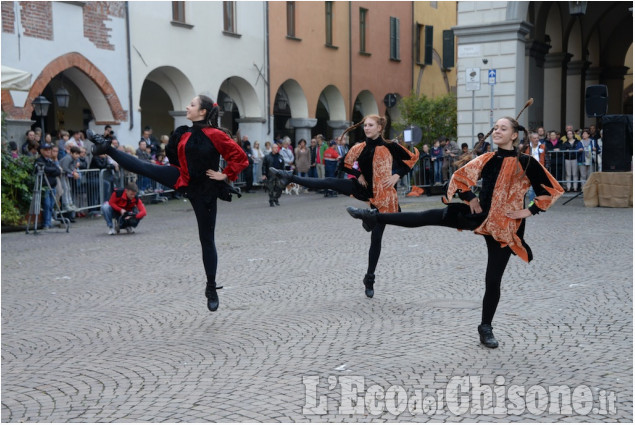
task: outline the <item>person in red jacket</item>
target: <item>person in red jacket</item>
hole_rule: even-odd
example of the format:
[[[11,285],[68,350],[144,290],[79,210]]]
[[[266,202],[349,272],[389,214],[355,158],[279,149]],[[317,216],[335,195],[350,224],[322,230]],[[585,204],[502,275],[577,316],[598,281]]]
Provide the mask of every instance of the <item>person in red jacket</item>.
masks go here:
[[[110,144],[110,140],[90,132],[89,138],[93,141],[93,155],[106,153],[124,169],[143,175],[184,194],[189,199],[196,216],[204,266],[207,279],[205,294],[207,299],[207,306],[210,311],[217,311],[219,304],[216,282],[217,261],[218,257],[215,244],[215,231],[217,207],[217,199],[231,201],[232,194],[241,195],[224,180],[236,180],[242,170],[250,164],[244,151],[230,136],[227,131],[218,127],[219,107],[208,96],[200,95],[194,98],[186,108],[186,118],[192,122],[192,126],[180,126],[173,133],[166,148],[166,153],[170,162],[169,166],[159,165],[144,161],[115,149]],[[220,169],[221,155],[226,163],[225,169]]]
[[[141,199],[137,196],[138,188],[134,182],[129,182],[124,189],[115,190],[112,194],[110,199],[102,205],[101,210],[103,216],[109,228],[109,235],[119,234],[120,229],[125,229],[129,233],[133,233],[140,220],[147,215],[145,207]],[[113,217],[115,219],[113,224]]]

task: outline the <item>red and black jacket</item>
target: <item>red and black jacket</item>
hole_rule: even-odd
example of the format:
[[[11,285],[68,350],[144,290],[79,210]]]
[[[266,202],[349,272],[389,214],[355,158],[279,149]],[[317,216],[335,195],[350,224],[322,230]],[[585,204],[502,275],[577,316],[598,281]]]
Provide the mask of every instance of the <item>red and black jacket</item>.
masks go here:
[[[217,196],[222,189],[223,182],[219,182],[211,179],[205,174],[208,169],[220,171],[220,161],[221,155],[226,163],[225,167],[222,172],[232,181],[237,179],[241,171],[249,165],[248,159],[242,148],[225,133],[219,129],[194,123],[192,127],[182,126],[177,128],[171,137],[165,151],[171,165],[179,168],[180,174],[174,188],[187,192],[189,197],[196,196],[202,196],[206,197]]]
[[[124,189],[120,189],[114,191],[109,200],[109,204],[117,213],[122,214],[124,210],[130,213],[136,206],[138,212],[135,216],[136,219],[141,219],[147,215],[145,207],[143,203],[139,197],[135,195],[135,198],[129,199]]]

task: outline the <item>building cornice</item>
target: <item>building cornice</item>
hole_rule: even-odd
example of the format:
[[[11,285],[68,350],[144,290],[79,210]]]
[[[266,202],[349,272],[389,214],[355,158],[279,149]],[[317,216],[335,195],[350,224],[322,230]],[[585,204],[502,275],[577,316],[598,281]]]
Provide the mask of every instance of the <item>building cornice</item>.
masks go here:
[[[532,29],[533,25],[525,21],[505,21],[499,23],[495,22],[482,25],[475,25],[459,26],[451,27],[458,40],[457,44],[471,44],[506,41],[526,41],[525,37]]]

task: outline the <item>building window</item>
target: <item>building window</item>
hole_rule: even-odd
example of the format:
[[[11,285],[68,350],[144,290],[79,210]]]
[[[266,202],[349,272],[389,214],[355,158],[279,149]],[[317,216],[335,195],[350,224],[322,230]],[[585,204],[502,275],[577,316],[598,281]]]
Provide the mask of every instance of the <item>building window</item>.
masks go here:
[[[390,17],[390,60],[400,60],[399,37],[399,19],[394,17]]]
[[[360,52],[365,53],[366,51],[366,35],[367,25],[368,9],[360,8],[359,20],[360,34]]]
[[[437,9],[438,7],[438,2],[436,1],[430,1],[430,7],[434,9]]]
[[[185,1],[173,1],[172,4],[172,15],[173,13],[172,19],[173,21],[181,23],[185,23],[186,22],[185,15]]]
[[[331,46],[333,45],[333,2],[328,0],[325,4],[325,17],[326,23],[325,27],[326,33],[326,45]]]
[[[233,33],[237,33],[236,24],[235,1],[223,1],[223,8],[224,30],[226,32]]]
[[[291,37],[295,37],[296,36],[295,31],[295,1],[288,1],[287,4],[287,36]]]
[[[422,50],[424,44],[423,40],[424,32],[424,25],[417,23],[416,25],[415,48],[415,63],[421,64],[423,55]]]

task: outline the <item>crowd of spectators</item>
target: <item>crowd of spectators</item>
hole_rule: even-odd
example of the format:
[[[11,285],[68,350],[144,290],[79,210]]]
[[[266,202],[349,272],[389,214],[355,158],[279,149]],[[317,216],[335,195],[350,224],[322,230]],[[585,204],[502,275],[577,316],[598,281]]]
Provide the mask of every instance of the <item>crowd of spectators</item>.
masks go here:
[[[124,184],[136,181],[140,196],[151,193],[159,194],[167,189],[145,177],[137,176],[119,168],[118,164],[106,155],[93,156],[90,148],[92,144],[81,130],[60,130],[54,135],[47,133],[42,138],[42,130],[37,127],[26,132],[21,147],[12,141],[5,145],[12,158],[24,155],[36,158],[46,156],[59,170],[59,176],[51,176],[55,183],[51,189],[51,199],[55,200],[71,221],[86,214],[87,210],[77,211],[76,200],[82,199],[82,204],[93,206],[100,204],[99,191],[86,190],[86,186],[94,187],[98,185],[98,174],[83,174],[82,170],[106,170],[102,182],[104,195],[108,199],[123,175]],[[250,166],[242,173],[240,183],[245,184],[244,191],[250,194],[255,186],[264,185],[268,171],[264,165],[274,146],[284,163],[284,168],[304,177],[322,178],[327,177],[350,178],[342,170],[343,161],[349,149],[348,140],[340,138],[329,140],[319,133],[308,142],[302,138],[295,147],[288,136],[276,136],[273,142],[267,140],[262,147],[259,141],[250,142],[247,135],[233,137],[235,142],[243,148],[249,159]],[[573,125],[567,125],[564,131],[546,130],[542,127],[530,130],[527,139],[521,138],[518,148],[520,152],[533,156],[551,172],[567,191],[580,191],[592,172],[601,171],[602,163],[601,157],[602,147],[601,132],[593,124],[588,128],[574,129]],[[426,144],[421,149],[420,164],[417,170],[420,178],[412,181],[423,186],[443,185],[449,180],[456,169],[469,160],[492,150],[492,145],[479,133],[472,149],[465,142],[459,147],[456,141],[444,136],[437,138],[431,146]],[[135,156],[142,160],[161,165],[170,165],[164,151],[170,137],[164,134],[157,140],[150,126],[145,127],[136,148],[121,145],[111,127],[107,125],[102,136],[112,139],[112,146]],[[335,195],[324,191],[325,197]],[[99,206],[92,210],[98,214]],[[41,153],[44,145],[47,153]]]

